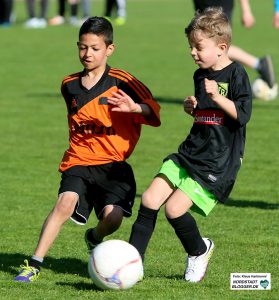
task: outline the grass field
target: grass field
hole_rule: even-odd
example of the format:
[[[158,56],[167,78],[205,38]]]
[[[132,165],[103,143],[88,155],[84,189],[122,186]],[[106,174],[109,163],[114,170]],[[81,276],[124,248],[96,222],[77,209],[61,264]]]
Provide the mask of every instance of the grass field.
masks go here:
[[[80,70],[76,47],[78,28],[66,26],[41,30],[28,30],[21,27],[25,17],[24,2],[18,1],[15,5],[17,22],[11,29],[0,29],[1,46],[0,67],[0,143],[0,204],[1,235],[0,244],[0,299],[157,299],[189,299],[194,300],[223,299],[279,299],[278,219],[279,197],[278,179],[279,157],[278,145],[279,137],[279,98],[272,102],[254,101],[252,119],[248,125],[247,140],[244,162],[228,204],[218,206],[207,219],[195,215],[203,235],[212,238],[217,246],[204,281],[195,285],[184,282],[185,254],[161,210],[156,228],[148,249],[145,262],[145,279],[130,290],[120,292],[96,290],[87,273],[87,253],[83,238],[84,231],[97,222],[92,215],[89,224],[82,228],[68,221],[45,259],[45,265],[40,280],[30,285],[14,283],[13,279],[23,259],[32,255],[42,223],[55,202],[60,179],[58,165],[68,142],[65,104],[60,94],[60,83],[64,76]],[[126,69],[147,84],[160,103],[162,124],[160,128],[145,127],[136,150],[129,161],[134,168],[138,189],[133,216],[123,222],[123,226],[111,238],[127,240],[140,202],[140,195],[149,184],[165,156],[175,151],[190,129],[191,121],[183,112],[181,103],[185,96],[193,94],[192,76],[196,67],[192,61],[184,35],[184,28],[194,13],[191,0],[128,0],[128,23],[124,26],[115,28],[116,52],[109,62],[112,66]],[[272,1],[253,0],[252,5],[257,20],[256,27],[246,32],[241,26],[239,20],[239,6],[235,8],[234,25],[234,43],[259,56],[268,53],[272,55],[276,69],[276,75],[279,80],[278,32],[271,26]],[[272,291],[230,291],[230,276],[232,272],[272,273]],[[93,0],[93,15],[102,15],[103,1]],[[50,16],[54,15],[56,2],[50,2]],[[253,70],[247,70],[252,82],[257,75]]]

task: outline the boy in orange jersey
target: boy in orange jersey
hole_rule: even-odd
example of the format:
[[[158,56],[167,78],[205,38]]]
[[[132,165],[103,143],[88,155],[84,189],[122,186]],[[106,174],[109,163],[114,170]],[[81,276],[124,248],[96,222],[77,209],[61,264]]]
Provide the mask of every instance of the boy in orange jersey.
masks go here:
[[[120,69],[112,68],[107,65],[107,59],[114,52],[113,35],[113,28],[109,21],[101,17],[93,17],[86,20],[80,28],[78,46],[80,63],[85,67],[83,71],[66,77],[62,83],[61,90],[67,106],[69,131],[69,147],[66,151],[59,168],[62,175],[57,201],[53,209],[45,220],[35,252],[29,261],[25,260],[15,281],[31,282],[37,279],[45,256],[59,233],[64,222],[70,218],[78,224],[85,224],[93,208],[99,221],[95,228],[87,230],[85,234],[85,240],[90,251],[107,236],[116,231],[121,224],[123,217],[131,216],[136,190],[134,175],[131,167],[126,161],[133,151],[140,136],[142,124],[154,126],[160,126],[159,112],[160,106],[156,103],[147,87],[130,74]]]

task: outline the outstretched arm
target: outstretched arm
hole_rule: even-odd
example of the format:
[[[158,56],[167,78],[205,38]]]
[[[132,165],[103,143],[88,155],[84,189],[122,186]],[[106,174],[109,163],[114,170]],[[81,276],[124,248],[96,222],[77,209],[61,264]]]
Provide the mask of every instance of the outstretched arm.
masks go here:
[[[151,111],[150,107],[146,104],[141,104],[135,103],[131,97],[123,91],[120,89],[116,92],[112,92],[112,96],[108,98],[108,103],[109,103],[115,106],[112,109],[112,111],[122,112],[133,113],[137,113],[145,115],[145,116],[150,114],[152,112]]]
[[[244,27],[249,28],[253,26],[255,22],[255,21],[250,5],[249,0],[240,0],[241,11],[242,15],[242,25],[243,23]]]

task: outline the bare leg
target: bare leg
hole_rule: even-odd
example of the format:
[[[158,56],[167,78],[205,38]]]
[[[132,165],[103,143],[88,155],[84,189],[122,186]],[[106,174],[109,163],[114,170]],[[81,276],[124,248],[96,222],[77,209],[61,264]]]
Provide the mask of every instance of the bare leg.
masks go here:
[[[173,219],[179,217],[184,214],[190,209],[193,204],[193,203],[189,197],[183,192],[179,189],[177,189],[171,196],[167,202],[166,201],[165,209],[165,213],[167,218]]]
[[[104,237],[109,235],[116,231],[120,226],[122,222],[123,218],[123,210],[119,207],[111,205],[109,205],[105,207],[102,218],[97,225],[94,230],[94,234],[96,239],[99,240],[103,240]]]
[[[72,214],[74,210],[76,204],[78,200],[78,195],[73,192],[65,192],[60,195],[56,204],[54,208],[48,216],[42,228],[39,240],[34,255],[41,258],[44,258],[50,248],[57,237],[60,231],[62,226],[69,218]]]
[[[152,209],[157,210],[161,209],[160,208],[170,196],[173,193],[174,189],[172,185],[166,176],[162,174],[158,176],[154,178],[154,179],[148,188],[143,194],[142,196],[142,200],[141,204],[146,207]]]
[[[237,61],[242,64],[253,69],[254,69],[258,66],[257,65],[259,59],[256,57],[250,54],[238,47],[233,45],[231,45],[229,49],[229,53],[228,53],[231,60],[236,61]]]

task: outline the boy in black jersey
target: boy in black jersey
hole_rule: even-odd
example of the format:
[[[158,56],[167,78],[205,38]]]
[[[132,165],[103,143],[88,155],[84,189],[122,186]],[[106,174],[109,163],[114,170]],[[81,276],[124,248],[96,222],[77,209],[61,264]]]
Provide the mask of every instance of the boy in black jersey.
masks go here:
[[[231,60],[239,62],[250,68],[255,69],[263,80],[268,84],[270,88],[275,88],[276,83],[274,69],[272,59],[270,55],[266,55],[260,58],[253,55],[254,54],[249,53],[235,45],[231,45],[228,54]],[[222,7],[224,12],[227,16],[231,23],[234,6],[234,0],[193,0],[195,10],[203,11],[206,7]],[[240,0],[241,21],[244,27],[250,28],[254,25],[255,21],[250,5],[249,0]]]
[[[225,202],[231,191],[241,164],[244,151],[246,123],[250,120],[252,104],[251,90],[248,77],[243,67],[238,63],[231,61],[228,56],[228,50],[231,40],[231,29],[229,21],[221,8],[209,8],[201,13],[197,12],[194,18],[185,30],[190,45],[192,58],[199,67],[194,75],[195,95],[187,97],[184,102],[184,109],[187,114],[193,116],[194,120],[190,133],[178,148],[178,152],[167,156],[161,168],[149,187],[143,194],[140,208],[130,236],[130,243],[136,247],[143,258],[149,241],[154,230],[158,211],[161,205],[165,204],[165,214],[188,255],[185,276],[185,281],[198,282],[204,277],[209,259],[213,252],[214,244],[210,239],[202,238],[194,218],[188,211],[192,210],[206,217],[218,202]]]

